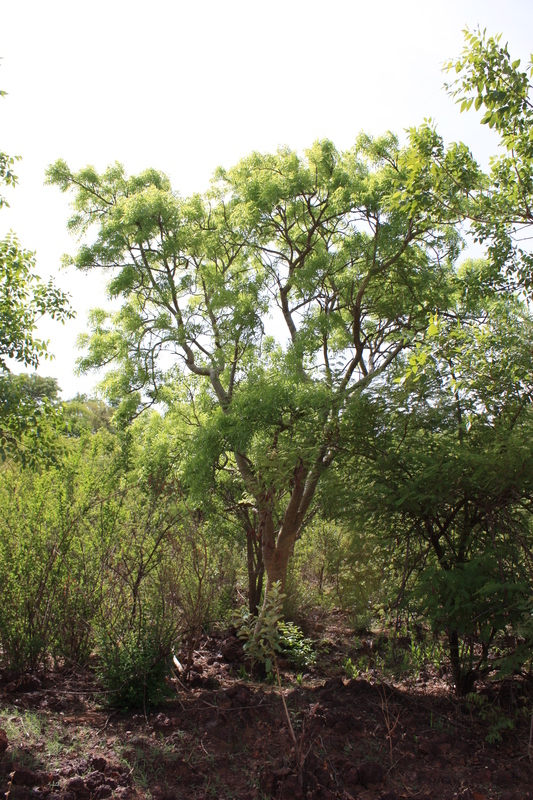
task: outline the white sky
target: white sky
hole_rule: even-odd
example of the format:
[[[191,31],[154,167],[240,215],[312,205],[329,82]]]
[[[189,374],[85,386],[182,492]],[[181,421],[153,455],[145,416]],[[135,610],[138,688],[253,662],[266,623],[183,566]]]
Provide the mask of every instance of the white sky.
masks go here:
[[[529,0],[394,0],[294,0],[259,2],[252,0],[104,0],[80,3],[69,0],[14,0],[4,3],[0,17],[0,88],[9,93],[0,103],[0,149],[24,157],[18,164],[19,187],[7,193],[11,208],[0,211],[0,236],[12,227],[25,247],[37,251],[37,271],[42,277],[57,276],[57,283],[71,294],[78,319],[64,326],[49,322],[40,329],[56,358],[39,366],[39,373],[57,377],[65,398],[91,390],[96,378],[74,376],[77,335],[86,328],[86,309],[105,304],[103,282],[98,276],[58,270],[61,254],[75,251],[75,243],[67,233],[68,201],[57,189],[43,186],[45,167],[61,156],[75,170],[89,163],[100,169],[119,159],[130,173],[152,166],[165,171],[181,194],[204,190],[214,169],[220,164],[228,167],[252,150],[271,151],[283,143],[300,150],[322,136],[332,139],[339,149],[350,148],[361,129],[376,135],[388,129],[399,133],[431,116],[447,141],[463,139],[485,167],[495,141],[473,112],[461,115],[443,89],[442,63],[461,53],[464,25],[486,27],[490,34],[502,32],[513,56],[527,60],[533,47],[533,2]]]

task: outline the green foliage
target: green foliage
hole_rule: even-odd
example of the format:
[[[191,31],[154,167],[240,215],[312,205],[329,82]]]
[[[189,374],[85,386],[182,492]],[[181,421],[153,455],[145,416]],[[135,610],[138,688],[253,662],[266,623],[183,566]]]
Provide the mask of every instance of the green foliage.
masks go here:
[[[169,668],[169,650],[161,650],[161,643],[154,629],[147,629],[140,635],[135,631],[128,629],[120,640],[108,637],[102,632],[97,635],[96,642],[99,654],[99,676],[106,689],[106,700],[109,705],[124,709],[148,708],[161,702],[168,693],[166,681]]]
[[[6,359],[13,359],[25,365],[37,366],[40,358],[47,355],[47,343],[35,337],[34,332],[37,320],[44,315],[62,321],[72,317],[73,313],[69,307],[67,295],[55,287],[51,280],[44,285],[35,273],[35,254],[21,248],[13,233],[0,241],[0,368],[4,372],[7,368]]]
[[[97,433],[100,429],[104,428],[109,431],[113,431],[113,424],[112,419],[113,409],[103,401],[92,398],[89,398],[85,395],[77,395],[76,397],[63,404],[63,417],[67,430],[67,436],[79,437],[88,432]]]
[[[347,657],[342,661],[342,667],[347,677],[351,679],[358,679],[360,675],[362,670],[360,666],[355,663],[351,658]]]
[[[360,136],[351,150],[341,153],[327,140],[316,142],[301,156],[285,147],[272,154],[253,153],[229,170],[218,170],[206,196],[179,197],[164,174],[151,170],[129,177],[120,163],[99,174],[92,166],[73,173],[63,160],[49,167],[47,181],[73,194],[73,213],[68,226],[79,235],[91,232],[90,244],[83,244],[71,261],[81,270],[110,270],[109,294],[122,302],[118,312],[94,311],[80,367],[85,370],[113,364],[102,387],[124,422],[159,400],[182,407],[188,392],[190,429],[184,482],[195,493],[216,491],[218,500],[231,494],[234,518],[241,523],[252,551],[260,528],[268,587],[277,580],[285,581],[290,551],[312,516],[320,480],[343,450],[340,432],[344,415],[357,404],[361,391],[387,371],[402,350],[413,345],[427,328],[429,311],[448,307],[461,236],[456,225],[464,211],[451,201],[474,188],[479,170],[464,146],[447,149],[433,128],[427,125],[411,132],[404,149],[391,133],[378,138]],[[282,310],[287,341],[277,343],[264,335],[266,323],[274,307]],[[263,569],[256,555],[255,581]]]
[[[0,492],[3,511],[0,527],[0,636],[3,666],[16,672],[37,667],[50,655],[65,655],[77,657],[81,660],[87,652],[87,620],[80,605],[74,601],[77,581],[81,578],[79,558],[82,554],[76,537],[77,529],[76,508],[69,507],[68,494],[69,471],[50,470],[41,474],[23,471],[13,467],[1,475]]]
[[[528,247],[521,243],[528,239],[527,231],[533,222],[532,210],[533,190],[533,148],[530,134],[533,122],[532,85],[533,55],[524,71],[520,69],[520,60],[512,60],[506,45],[501,45],[501,35],[492,37],[479,30],[465,32],[465,47],[460,57],[445,66],[457,77],[447,88],[460,105],[461,111],[469,110],[474,105],[476,111],[481,110],[483,114],[481,121],[499,134],[502,152],[491,160],[490,179],[481,192],[472,193],[469,213],[473,232],[478,240],[487,244],[494,271],[493,276],[496,285],[509,285],[522,288],[529,295],[533,284],[533,257]]]
[[[364,625],[365,620],[369,623],[381,604],[386,604],[395,587],[391,571],[390,554],[379,535],[370,525],[361,529],[344,519],[339,500],[345,490],[337,485],[341,479],[335,467],[323,481],[318,500],[322,513],[311,522],[304,537],[298,540],[288,575],[284,608],[288,615],[304,614],[307,608],[320,607],[327,609],[338,607],[348,611]]]
[[[44,471],[13,464],[0,474],[0,498],[4,512],[0,521],[0,639],[1,667],[14,671],[32,669],[52,658],[83,663],[96,649],[99,673],[112,701],[124,707],[131,703],[153,704],[164,686],[165,662],[173,648],[186,648],[189,662],[202,630],[220,611],[232,591],[235,555],[208,519],[202,521],[200,512],[190,511],[173,471],[161,418],[155,414],[142,420],[131,430],[118,433],[103,425],[95,435],[86,428],[64,439],[61,463]]]
[[[513,299],[469,298],[459,288],[456,309],[428,340],[416,373],[411,365],[380,387],[380,393],[369,391],[372,405],[367,418],[373,444],[363,453],[357,449],[358,431],[352,440],[360,476],[364,472],[352,513],[363,530],[372,525],[389,544],[401,596],[429,621],[435,631],[447,632],[457,691],[465,690],[476,674],[487,669],[490,649],[504,632],[521,624],[523,604],[532,592],[532,575],[529,555],[531,544],[531,497],[533,491],[530,376],[533,365],[530,343],[532,321],[527,308]],[[343,499],[348,511],[349,497]]]
[[[57,288],[51,278],[45,285],[35,273],[35,255],[21,247],[15,235],[11,232],[0,241],[0,459],[4,462],[9,455],[19,456],[26,462],[46,459],[55,434],[54,415],[46,413],[52,409],[43,400],[43,393],[35,403],[35,395],[20,380],[10,380],[9,361],[13,360],[23,365],[37,367],[41,358],[49,358],[47,343],[35,335],[36,325],[39,319],[45,315],[62,322],[74,316],[66,294]],[[12,169],[15,159],[0,150],[0,182],[7,186],[15,186],[17,179]],[[0,207],[7,205],[4,196],[0,193]],[[30,437],[23,435],[28,431],[32,431]]]
[[[18,456],[25,462],[47,459],[53,448],[59,422],[56,399],[57,387],[45,387],[46,379],[10,375],[8,365],[10,358],[27,366],[37,366],[41,357],[48,357],[47,343],[37,338],[34,334],[37,320],[45,314],[61,321],[73,316],[66,295],[54,286],[52,280],[44,285],[34,273],[35,263],[33,254],[21,249],[13,234],[0,241],[0,457],[3,462],[9,456]]]
[[[305,637],[300,627],[292,622],[286,622],[281,619],[278,623],[278,639],[281,655],[289,661],[297,668],[301,669],[313,666],[316,662],[316,652],[312,640]]]
[[[429,636],[428,632],[419,627],[412,631],[404,627],[396,630],[393,620],[387,620],[386,630],[394,630],[391,635],[381,634],[371,640],[356,638],[354,643],[358,650],[358,656],[346,657],[343,661],[343,668],[348,677],[356,678],[363,674],[376,671],[385,678],[404,679],[409,676],[418,676],[424,668],[430,665],[441,667],[444,657],[444,652],[441,640],[436,636]]]
[[[14,174],[13,169],[16,161],[20,159],[19,155],[14,157],[0,150],[0,184],[4,184],[6,186],[15,186],[17,182],[17,176]],[[9,206],[4,196],[0,193],[0,209],[4,206]],[[6,96],[6,92],[0,89],[0,98]]]
[[[471,712],[476,711],[481,719],[489,724],[489,732],[485,739],[489,744],[493,744],[502,742],[504,732],[515,729],[515,720],[505,714],[501,707],[496,701],[490,702],[488,697],[471,691],[466,697],[467,706]]]
[[[15,455],[24,466],[57,462],[61,451],[61,445],[59,440],[64,424],[62,409],[58,396],[59,389],[55,379],[41,377],[35,374],[28,375],[24,374],[14,375],[8,372],[0,372],[0,458],[3,462],[11,455]]]
[[[244,642],[244,649],[251,662],[252,669],[257,665],[263,667],[267,675],[271,673],[276,656],[281,650],[279,629],[278,625],[282,617],[282,609],[284,597],[278,582],[272,586],[258,618],[245,609],[241,609],[238,625],[238,635]]]

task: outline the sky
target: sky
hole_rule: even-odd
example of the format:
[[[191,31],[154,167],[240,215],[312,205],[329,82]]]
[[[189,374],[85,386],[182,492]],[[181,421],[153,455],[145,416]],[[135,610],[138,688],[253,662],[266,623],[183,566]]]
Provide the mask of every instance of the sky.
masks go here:
[[[0,16],[0,88],[9,93],[0,103],[0,150],[23,157],[16,167],[20,185],[7,192],[10,208],[0,210],[0,237],[12,228],[25,248],[36,251],[38,274],[46,280],[50,275],[70,295],[77,319],[64,325],[44,320],[38,329],[56,359],[40,363],[39,374],[56,377],[65,397],[94,392],[98,375],[76,376],[77,336],[86,329],[88,309],[106,305],[104,276],[60,269],[62,254],[76,251],[76,241],[66,232],[70,200],[56,188],[43,186],[45,167],[62,157],[74,171],[89,163],[101,170],[118,159],[130,174],[152,166],[165,172],[182,195],[205,190],[217,165],[229,167],[253,150],[268,152],[284,144],[301,151],[318,138],[330,138],[340,150],[351,147],[358,133],[402,132],[431,116],[446,141],[463,140],[485,168],[496,147],[494,134],[479,124],[479,114],[462,114],[444,90],[443,63],[461,54],[464,28],[486,28],[489,34],[502,33],[513,57],[526,62],[533,47],[533,2],[529,0],[420,0],[384,0],[372,3],[361,0],[271,0],[261,3],[250,0],[156,0],[92,0],[91,4],[64,0],[21,0],[4,4]]]

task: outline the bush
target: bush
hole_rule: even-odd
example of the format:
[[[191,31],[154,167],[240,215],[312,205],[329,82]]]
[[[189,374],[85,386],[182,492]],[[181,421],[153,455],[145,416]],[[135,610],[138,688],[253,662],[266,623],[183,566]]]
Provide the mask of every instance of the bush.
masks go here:
[[[291,662],[294,666],[300,669],[308,668],[316,663],[316,653],[312,640],[305,637],[301,629],[294,622],[286,622],[281,619],[278,623],[278,635],[281,655]]]
[[[146,709],[161,702],[168,691],[166,681],[171,646],[164,647],[161,639],[160,632],[144,628],[142,631],[126,630],[120,639],[112,636],[107,631],[100,631],[97,640],[99,659],[98,675],[106,689],[106,698],[109,705],[122,709],[141,708]]]
[[[354,616],[369,619],[369,610],[391,592],[390,567],[390,555],[375,535],[354,525],[352,531],[346,523],[325,520],[317,517],[307,528],[304,536],[296,542],[294,556],[289,565],[284,610],[286,617],[298,620],[303,611],[311,607],[329,609],[335,606],[351,611]]]
[[[37,668],[57,649],[59,625],[56,615],[57,603],[69,574],[69,553],[75,529],[75,522],[70,518],[65,506],[65,491],[61,475],[56,469],[39,474],[13,467],[3,473],[0,485],[0,504],[2,508],[2,519],[0,523],[0,638],[3,666],[10,671],[17,673]]]

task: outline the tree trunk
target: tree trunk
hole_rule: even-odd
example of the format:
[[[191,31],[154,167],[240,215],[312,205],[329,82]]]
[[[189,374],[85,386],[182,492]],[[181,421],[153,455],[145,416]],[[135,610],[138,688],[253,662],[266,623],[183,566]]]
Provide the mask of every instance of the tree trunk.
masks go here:
[[[259,529],[261,537],[263,561],[266,574],[266,583],[263,608],[272,587],[275,583],[279,583],[282,592],[284,592],[286,584],[288,565],[299,530],[300,526],[285,516],[280,527],[276,530],[272,503],[265,497],[266,501],[259,510]]]
[[[460,694],[460,692],[462,673],[460,661],[459,648],[458,633],[455,629],[449,632],[450,659],[452,668],[452,672],[457,694]]]
[[[477,676],[477,672],[471,668],[467,670],[462,670],[459,648],[459,639],[457,630],[452,630],[449,634],[450,656],[452,671],[457,696],[463,696],[472,691]]]
[[[271,588],[275,583],[279,583],[282,593],[285,588],[287,575],[288,563],[300,531],[306,520],[322,472],[331,462],[331,457],[326,458],[325,448],[322,449],[312,467],[308,469],[301,459],[293,471],[291,491],[289,499],[281,520],[276,520],[275,505],[274,501],[277,491],[273,485],[257,493],[257,485],[248,461],[243,454],[235,452],[236,460],[242,477],[249,490],[255,494],[257,513],[257,534],[261,543],[263,563],[267,578],[262,609],[258,619],[257,630],[261,625],[261,620]]]
[[[259,605],[263,588],[264,566],[262,548],[260,538],[255,528],[251,526],[246,527],[247,551],[248,583],[248,594],[249,610],[252,615],[258,614]]]

